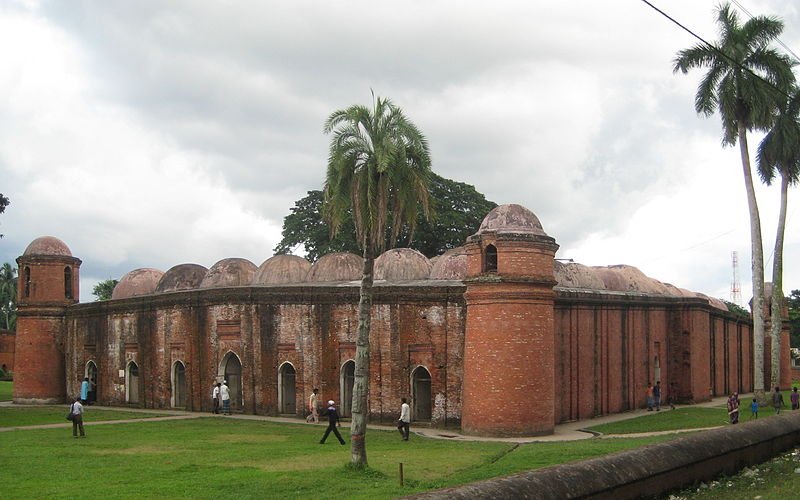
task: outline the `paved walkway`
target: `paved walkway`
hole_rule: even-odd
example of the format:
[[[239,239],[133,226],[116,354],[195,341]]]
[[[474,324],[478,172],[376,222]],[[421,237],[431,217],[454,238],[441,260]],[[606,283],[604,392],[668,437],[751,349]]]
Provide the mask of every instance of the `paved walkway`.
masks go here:
[[[456,430],[427,427],[412,427],[413,434],[435,439],[470,441],[489,441],[519,443],[571,441],[597,437],[597,434],[585,430],[585,428],[608,423],[626,420],[646,415],[653,415],[657,412],[649,412],[642,409],[556,425],[553,435],[530,437],[498,438],[470,436],[464,435]],[[206,412],[193,412],[176,410],[144,409],[100,406],[94,405],[87,408],[88,426],[132,423],[203,418],[222,418],[278,422],[282,423],[323,426],[328,424],[308,424],[298,418],[264,416],[260,415],[238,414],[227,416],[210,414]],[[99,421],[91,421],[91,409],[100,409],[154,414],[161,416],[145,419],[134,419]],[[73,425],[69,422],[39,425],[8,427],[0,428],[0,432],[19,430],[58,428],[68,428]],[[695,428],[678,430],[607,436],[599,436],[606,438],[629,437],[641,437],[712,429],[717,427],[699,429]],[[711,407],[724,405],[727,399],[723,396],[695,405],[676,405],[676,408],[687,407]],[[396,431],[395,427],[390,425],[370,424],[369,429]],[[0,402],[0,407],[25,407],[8,402]],[[739,397],[743,402],[752,399],[752,395],[744,394]],[[671,411],[668,406],[661,411]],[[68,407],[64,405],[65,412]]]

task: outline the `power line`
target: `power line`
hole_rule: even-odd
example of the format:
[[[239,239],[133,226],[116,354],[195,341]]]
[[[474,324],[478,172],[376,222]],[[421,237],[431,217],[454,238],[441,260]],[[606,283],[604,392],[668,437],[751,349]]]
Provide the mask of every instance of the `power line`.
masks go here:
[[[796,61],[800,62],[800,57],[786,45],[783,41],[778,38],[776,38],[777,43],[782,47],[790,54],[793,56]],[[736,6],[748,16],[752,19],[754,16],[737,0],[731,0]]]

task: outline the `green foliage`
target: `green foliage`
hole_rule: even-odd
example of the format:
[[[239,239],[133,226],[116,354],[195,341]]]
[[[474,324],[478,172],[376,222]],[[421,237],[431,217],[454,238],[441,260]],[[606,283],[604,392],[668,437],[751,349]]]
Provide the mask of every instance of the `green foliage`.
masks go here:
[[[8,263],[4,263],[0,268],[0,316],[0,328],[7,330],[15,330],[16,324],[16,314],[17,310],[16,306],[17,288],[17,269]]]
[[[410,234],[406,226],[399,233],[399,242],[422,253],[428,257],[440,255],[447,250],[464,244],[466,238],[477,231],[484,216],[498,205],[488,200],[472,186],[432,174],[430,187],[431,219],[427,220],[421,213],[418,217],[417,226],[412,242],[407,241]],[[323,192],[316,190],[296,202],[289,215],[285,217],[283,227],[283,238],[273,251],[278,254],[288,253],[300,245],[305,248],[308,260],[313,261],[326,254],[334,252],[349,252],[358,254],[360,249],[355,237],[355,232],[351,212],[346,214],[340,230],[332,237],[322,215]],[[385,245],[390,246],[391,228],[387,228]]]
[[[800,290],[793,290],[790,294],[787,300],[788,306],[788,312],[790,327],[791,347],[800,347]]]
[[[743,318],[750,318],[750,312],[745,309],[737,304],[728,301],[723,299],[719,299],[728,307],[728,311],[739,316]]]
[[[114,288],[118,284],[118,280],[114,279],[107,279],[97,283],[93,288],[92,293],[96,298],[97,301],[102,301],[111,299]]]
[[[10,200],[1,193],[0,194],[0,214],[4,213],[5,210],[8,205],[10,205]],[[0,238],[2,238],[4,234],[0,234]]]

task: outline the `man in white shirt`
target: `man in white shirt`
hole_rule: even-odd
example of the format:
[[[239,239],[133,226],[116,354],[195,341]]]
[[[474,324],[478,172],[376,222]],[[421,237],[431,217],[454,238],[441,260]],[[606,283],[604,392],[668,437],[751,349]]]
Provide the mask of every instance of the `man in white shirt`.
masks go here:
[[[70,412],[72,416],[72,421],[73,437],[78,438],[78,429],[80,433],[80,437],[85,437],[83,422],[83,418],[82,418],[84,411],[80,396],[78,396],[73,403],[70,408]]]
[[[406,398],[401,398],[401,411],[400,416],[397,427],[404,441],[408,441],[409,437],[409,429],[411,420],[410,413],[410,407],[407,402]]]
[[[319,423],[319,418],[317,406],[317,401],[319,390],[318,388],[314,388],[312,393],[309,398],[308,408],[310,412],[306,419],[307,422]]]
[[[218,382],[214,384],[212,392],[212,397],[213,407],[212,414],[219,414],[220,400],[220,388],[221,384]]]
[[[220,396],[222,400],[223,410],[223,414],[231,415],[230,402],[230,391],[224,380],[220,387]]]

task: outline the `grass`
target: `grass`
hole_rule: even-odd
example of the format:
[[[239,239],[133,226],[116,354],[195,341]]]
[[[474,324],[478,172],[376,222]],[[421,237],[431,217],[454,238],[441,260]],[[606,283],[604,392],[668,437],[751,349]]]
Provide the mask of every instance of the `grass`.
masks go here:
[[[69,408],[68,404],[61,406],[21,407],[0,407],[0,428],[6,427],[39,425],[59,423],[67,423],[66,418]],[[101,421],[151,418],[164,415],[150,413],[132,412],[121,410],[113,410],[97,409],[85,405],[84,421],[88,423],[95,421]]]
[[[561,443],[535,443],[518,446],[509,443],[453,441],[415,438],[403,443],[395,432],[372,430],[368,433],[369,468],[363,471],[347,469],[350,448],[333,440],[322,446],[317,443],[324,428],[317,426],[205,417],[195,419],[94,426],[87,422],[85,439],[72,439],[71,428],[15,430],[0,433],[0,470],[4,471],[3,498],[65,498],[75,496],[70,484],[91,485],[91,496],[101,498],[210,498],[214,497],[259,498],[323,496],[330,498],[389,498],[606,454],[673,438],[669,437],[605,440],[596,439]],[[400,487],[398,477],[399,462],[404,464],[405,486]],[[343,427],[343,435],[349,442],[349,433]]]
[[[9,381],[0,381],[0,401],[12,401],[12,396],[13,382]]]
[[[647,414],[642,416],[626,420],[589,427],[590,430],[604,434],[627,434],[685,429],[695,429],[728,425],[729,421],[727,409],[722,407],[681,407],[674,410],[664,410]],[[749,407],[741,406],[740,411],[740,423],[750,419]],[[762,408],[760,412],[760,418],[771,416],[774,412],[770,409]]]

